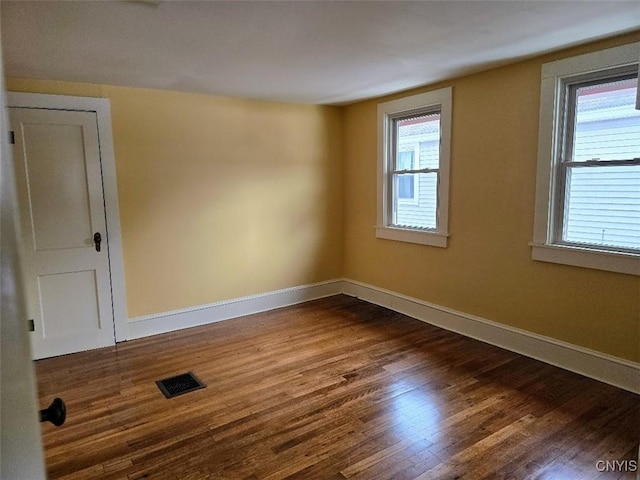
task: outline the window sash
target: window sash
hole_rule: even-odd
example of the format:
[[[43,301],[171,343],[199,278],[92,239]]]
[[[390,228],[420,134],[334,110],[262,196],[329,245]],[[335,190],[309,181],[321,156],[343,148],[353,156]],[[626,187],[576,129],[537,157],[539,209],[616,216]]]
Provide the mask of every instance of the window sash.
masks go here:
[[[425,169],[419,173],[436,173],[435,184],[435,205],[433,206],[435,211],[435,227],[423,227],[415,225],[407,225],[396,221],[399,213],[400,205],[406,205],[408,199],[403,199],[393,194],[396,179],[401,175],[398,174],[389,174],[390,183],[389,187],[391,192],[389,206],[389,217],[388,226],[405,229],[415,230],[421,232],[437,232],[438,230],[440,210],[439,207],[440,200],[438,192],[438,188],[440,181],[440,174],[439,169]],[[419,178],[415,180],[419,182]]]
[[[582,88],[631,79],[638,78],[638,65],[631,68],[608,70],[594,78],[594,75],[590,75],[588,80],[583,76],[572,79],[567,79],[564,83],[563,101],[561,103],[563,106],[561,118],[562,122],[561,136],[562,140],[559,155],[560,163],[573,162],[574,157],[577,95],[578,90]],[[607,162],[619,160],[630,160],[628,159],[617,159],[615,160],[601,160]]]
[[[419,193],[419,180],[416,176],[414,190],[414,199],[400,198],[395,179],[400,175],[405,174],[435,173],[437,185],[440,181],[440,168],[430,168],[398,169],[399,142],[398,135],[399,123],[405,120],[410,120],[431,115],[442,115],[442,107],[439,103],[411,111],[404,111],[388,117],[390,142],[388,142],[387,190],[387,226],[394,227],[408,228],[419,231],[436,232],[439,228],[440,201],[438,188],[436,191],[436,199],[435,203],[436,217],[435,227],[431,228],[401,225],[395,222],[398,203],[417,201]],[[414,151],[414,166],[419,160],[419,156]],[[439,140],[442,140],[442,124],[440,124]]]
[[[631,158],[611,160],[600,160],[574,161],[575,132],[576,120],[577,94],[579,88],[604,84],[638,77],[638,65],[634,65],[575,77],[564,79],[562,94],[560,101],[562,108],[559,118],[560,122],[560,142],[557,160],[554,165],[553,181],[555,193],[552,208],[553,220],[550,224],[550,237],[553,244],[569,246],[577,246],[601,250],[631,253],[638,253],[640,249],[628,248],[590,243],[573,242],[565,240],[568,215],[569,193],[567,185],[570,169],[579,168],[635,165],[640,165],[640,158]]]
[[[426,169],[392,171],[388,172],[388,221],[387,225],[393,227],[409,228],[421,231],[438,231],[440,211],[439,205],[440,201],[438,189],[436,187],[436,202],[435,206],[436,214],[436,218],[435,227],[431,228],[414,226],[408,226],[400,224],[395,221],[398,203],[405,201],[411,201],[408,199],[403,199],[398,196],[395,186],[396,177],[402,174],[436,173],[436,185],[439,185],[440,181],[440,169],[434,169],[424,168]],[[415,195],[419,194],[416,190]]]
[[[610,245],[598,243],[571,241],[566,239],[569,220],[568,218],[569,212],[568,206],[570,202],[568,187],[568,183],[570,171],[576,169],[582,169],[598,167],[610,168],[620,166],[640,166],[640,159],[634,159],[633,160],[607,161],[571,162],[564,163],[559,165],[560,171],[559,176],[562,187],[562,209],[558,209],[555,219],[556,229],[557,227],[554,244],[569,246],[590,247],[605,251],[633,253],[638,253],[640,248],[629,248],[617,245]]]

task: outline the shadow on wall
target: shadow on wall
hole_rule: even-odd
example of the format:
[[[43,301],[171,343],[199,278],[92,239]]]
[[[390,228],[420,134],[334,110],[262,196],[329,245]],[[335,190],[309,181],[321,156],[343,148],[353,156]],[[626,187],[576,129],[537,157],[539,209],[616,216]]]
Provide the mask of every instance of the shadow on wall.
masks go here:
[[[129,317],[146,315],[336,278],[342,276],[342,112],[339,108],[286,104],[166,92],[109,87],[107,93],[111,98],[124,250]]]

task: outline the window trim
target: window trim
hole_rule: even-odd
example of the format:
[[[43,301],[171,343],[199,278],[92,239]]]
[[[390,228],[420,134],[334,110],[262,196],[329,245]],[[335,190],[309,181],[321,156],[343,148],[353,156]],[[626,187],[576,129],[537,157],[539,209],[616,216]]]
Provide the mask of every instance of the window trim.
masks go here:
[[[635,275],[640,275],[640,254],[624,251],[607,250],[591,247],[562,243],[554,236],[557,230],[558,200],[558,177],[553,173],[560,160],[560,150],[563,141],[559,114],[566,80],[603,71],[639,64],[640,54],[640,42],[634,43],[548,63],[542,66],[537,168],[533,243],[530,244],[532,248],[532,258],[536,260]]]
[[[377,238],[407,242],[446,248],[449,234],[448,227],[451,127],[452,99],[452,86],[378,104],[378,155],[377,198],[377,223],[375,229]],[[393,139],[393,120],[402,115],[409,115],[431,107],[440,107],[440,144],[439,175],[437,193],[436,229],[403,228],[391,225],[390,183],[389,178],[392,171],[392,159],[390,155]]]

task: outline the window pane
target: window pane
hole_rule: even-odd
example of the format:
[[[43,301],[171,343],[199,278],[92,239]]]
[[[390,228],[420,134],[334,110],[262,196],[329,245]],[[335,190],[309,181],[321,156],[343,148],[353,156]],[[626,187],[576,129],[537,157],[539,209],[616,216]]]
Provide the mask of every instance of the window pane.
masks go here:
[[[569,169],[567,173],[567,204],[565,208],[565,222],[563,240],[570,242],[636,249],[640,249],[640,165],[624,166],[578,167]]]
[[[432,113],[427,115],[420,115],[399,120],[396,123],[397,133],[396,150],[398,157],[398,168],[399,170],[400,156],[404,150],[411,150],[412,155],[414,151],[419,149],[419,168],[438,168],[439,162],[440,120],[440,113]]]
[[[404,175],[395,175],[395,182],[396,192],[400,192],[400,182],[402,177],[417,177],[416,182],[418,186],[416,198],[416,202],[406,202],[398,201],[394,202],[393,223],[395,226],[415,228],[436,229],[437,195],[437,173],[420,173],[422,174]]]
[[[638,78],[581,87],[576,89],[576,109],[573,154],[573,161],[602,160],[620,160],[636,158],[640,158],[640,111],[635,109],[636,94]]]

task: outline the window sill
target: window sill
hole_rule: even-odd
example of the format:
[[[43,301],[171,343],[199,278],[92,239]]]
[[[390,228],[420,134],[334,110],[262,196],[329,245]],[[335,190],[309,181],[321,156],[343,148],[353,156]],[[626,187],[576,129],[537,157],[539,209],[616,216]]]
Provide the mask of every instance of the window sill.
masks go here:
[[[438,247],[445,248],[447,247],[448,235],[434,232],[399,228],[393,227],[376,227],[376,237],[382,239],[406,242]]]
[[[581,267],[640,276],[640,254],[604,251],[572,246],[531,243],[533,260]]]

